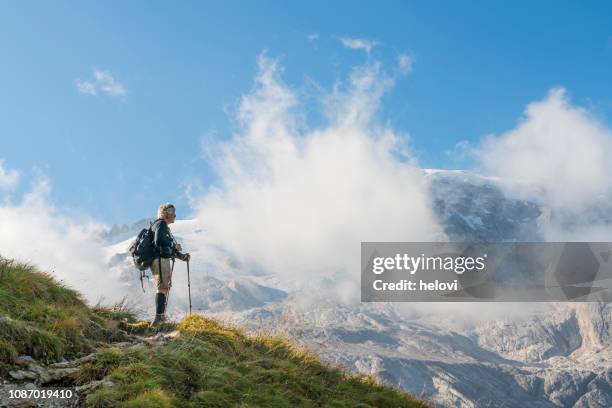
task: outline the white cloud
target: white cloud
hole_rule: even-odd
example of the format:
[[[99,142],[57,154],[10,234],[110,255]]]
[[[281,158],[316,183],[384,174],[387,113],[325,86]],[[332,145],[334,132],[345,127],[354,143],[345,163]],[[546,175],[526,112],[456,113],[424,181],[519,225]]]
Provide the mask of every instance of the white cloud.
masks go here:
[[[413,64],[413,60],[411,56],[407,54],[399,54],[398,57],[398,66],[401,72],[406,73],[408,73],[412,71]]]
[[[96,96],[97,94],[96,84],[92,82],[78,80],[77,78],[76,83],[76,85],[79,92],[83,94],[91,95]]]
[[[444,152],[448,157],[454,161],[461,161],[472,158],[478,155],[479,151],[469,141],[465,140],[461,140],[454,145],[452,149],[446,149]]]
[[[14,187],[18,184],[20,178],[19,173],[15,170],[5,170],[3,160],[0,159],[0,189],[10,189]]]
[[[546,99],[528,105],[523,118],[517,127],[499,136],[488,136],[482,143],[477,153],[482,168],[490,174],[510,179],[529,181],[543,188],[546,199],[546,203],[552,207],[579,210],[608,196],[612,188],[612,160],[612,132],[602,124],[586,110],[571,104],[563,88],[551,89]]]
[[[331,94],[323,100],[325,107],[325,112],[331,122],[339,126],[350,126],[366,128],[370,126],[375,114],[379,109],[381,98],[394,84],[394,80],[384,72],[379,61],[365,66],[357,67],[353,68],[349,78],[349,84],[348,89],[343,90],[336,86]]]
[[[281,82],[279,63],[262,55],[259,62],[260,70],[254,91],[243,97],[238,114],[242,129],[228,141],[215,145],[216,151],[211,156],[222,182],[218,188],[212,189],[193,201],[199,223],[206,229],[210,239],[242,260],[243,264],[259,267],[289,281],[310,282],[339,275],[347,278],[337,285],[340,295],[358,296],[360,241],[393,241],[430,240],[438,236],[440,230],[433,216],[424,179],[402,144],[403,137],[374,120],[382,95],[393,84],[377,63],[354,69],[346,86],[336,86],[327,99],[326,113],[330,123],[311,132],[298,126],[300,116],[299,101],[294,92]],[[400,152],[407,154],[401,161],[397,157]]]
[[[119,97],[124,96],[126,92],[123,84],[116,80],[109,71],[94,69],[93,74],[93,80],[85,81],[78,79],[75,81],[78,92],[83,94],[97,96],[100,92],[113,97]]]
[[[352,38],[344,37],[340,39],[343,46],[352,49],[361,50],[365,50],[369,57],[371,50],[379,44],[377,41],[361,39]]]
[[[119,283],[117,277],[110,275],[106,257],[106,251],[98,235],[104,226],[98,222],[88,219],[79,219],[73,215],[68,216],[49,202],[51,187],[48,179],[41,177],[23,197],[18,203],[4,202],[0,204],[0,256],[32,264],[43,270],[51,273],[66,284],[80,291],[90,303],[96,303],[102,296],[109,301],[120,300],[126,293]]]
[[[314,41],[318,39],[319,39],[320,35],[317,33],[311,33],[306,36],[306,37],[308,40],[309,41]]]

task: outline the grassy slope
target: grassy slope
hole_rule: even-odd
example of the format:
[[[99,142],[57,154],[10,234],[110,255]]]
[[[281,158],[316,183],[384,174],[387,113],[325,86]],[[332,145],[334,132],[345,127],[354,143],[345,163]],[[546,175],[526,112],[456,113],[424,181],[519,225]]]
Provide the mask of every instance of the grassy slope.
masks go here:
[[[27,354],[46,362],[74,357],[98,349],[97,361],[82,366],[76,382],[81,384],[106,377],[117,385],[99,389],[86,397],[87,405],[98,407],[116,406],[137,407],[296,407],[425,407],[425,404],[402,392],[380,385],[371,377],[348,375],[339,368],[322,363],[317,356],[299,349],[286,340],[278,337],[248,336],[239,330],[225,327],[212,320],[194,315],[177,324],[167,325],[168,330],[177,329],[180,335],[165,345],[132,349],[113,348],[110,342],[127,339],[123,329],[144,333],[148,330],[143,323],[135,322],[133,316],[119,308],[88,308],[77,293],[59,284],[48,275],[37,272],[34,268],[0,258],[0,374],[5,375],[17,354]]]
[[[121,331],[113,330],[106,316],[110,311],[103,308],[97,310],[88,308],[78,293],[56,282],[50,275],[38,272],[33,267],[17,263],[0,257],[0,372],[6,372],[6,366],[17,354],[28,354],[41,361],[46,363],[72,357],[94,351],[96,347],[111,341],[125,340],[125,336]]]

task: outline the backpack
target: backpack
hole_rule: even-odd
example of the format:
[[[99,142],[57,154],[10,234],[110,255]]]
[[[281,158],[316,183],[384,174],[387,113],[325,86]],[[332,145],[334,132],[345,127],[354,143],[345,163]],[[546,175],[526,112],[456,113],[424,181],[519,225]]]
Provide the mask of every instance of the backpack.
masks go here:
[[[132,257],[135,267],[140,271],[144,271],[150,267],[153,261],[158,256],[158,251],[154,242],[154,235],[152,228],[153,223],[151,223],[149,228],[142,229],[136,238],[129,247],[129,252]]]

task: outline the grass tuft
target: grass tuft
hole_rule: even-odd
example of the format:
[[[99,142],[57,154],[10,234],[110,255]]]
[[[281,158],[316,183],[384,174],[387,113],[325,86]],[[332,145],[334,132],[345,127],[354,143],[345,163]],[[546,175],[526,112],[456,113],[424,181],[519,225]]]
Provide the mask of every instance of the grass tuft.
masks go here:
[[[135,398],[124,405],[127,408],[170,408],[172,405],[172,400],[164,390],[158,389],[153,390],[148,390],[139,395]]]
[[[134,310],[134,305],[130,304],[125,296],[122,300],[111,306],[106,306],[99,303],[93,307],[93,312],[100,317],[115,321],[122,321],[130,323],[137,323],[136,314]]]

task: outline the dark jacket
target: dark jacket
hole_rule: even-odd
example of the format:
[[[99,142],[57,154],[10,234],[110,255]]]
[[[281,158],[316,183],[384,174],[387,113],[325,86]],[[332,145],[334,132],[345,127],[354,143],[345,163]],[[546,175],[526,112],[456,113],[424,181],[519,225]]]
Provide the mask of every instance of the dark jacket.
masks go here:
[[[154,234],[154,242],[158,250],[160,255],[164,258],[168,258],[173,257],[176,253],[176,245],[177,243],[172,234],[168,225],[165,220],[159,219],[154,222],[152,226],[152,230]]]

